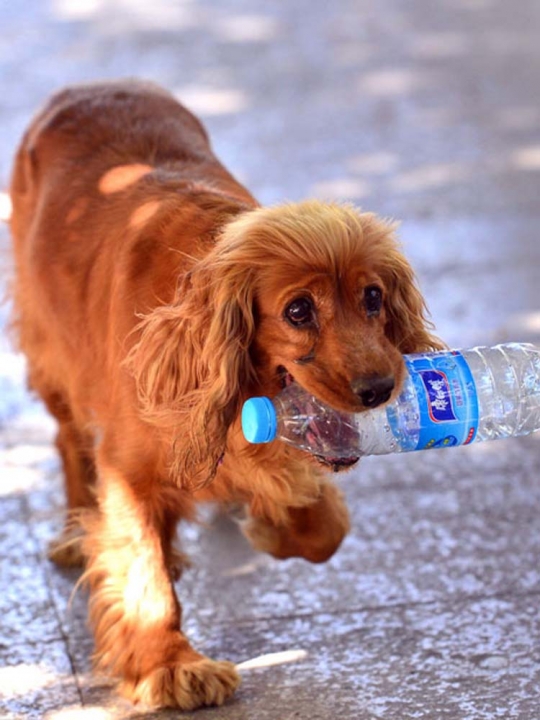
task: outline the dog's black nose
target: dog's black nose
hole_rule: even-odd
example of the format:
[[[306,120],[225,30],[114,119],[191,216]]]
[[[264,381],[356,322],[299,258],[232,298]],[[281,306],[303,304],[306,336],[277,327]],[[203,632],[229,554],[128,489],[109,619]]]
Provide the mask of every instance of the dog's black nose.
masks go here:
[[[360,399],[363,405],[367,408],[374,408],[388,401],[395,386],[395,381],[393,376],[389,376],[383,377],[375,375],[374,376],[362,377],[356,379],[352,381],[351,386],[354,392]]]

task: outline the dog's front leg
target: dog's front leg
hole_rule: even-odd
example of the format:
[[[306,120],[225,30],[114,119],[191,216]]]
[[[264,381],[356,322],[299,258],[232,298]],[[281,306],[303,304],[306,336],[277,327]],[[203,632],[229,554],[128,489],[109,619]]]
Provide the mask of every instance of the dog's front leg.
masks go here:
[[[331,482],[324,482],[320,484],[318,497],[308,504],[298,507],[288,507],[272,517],[263,513],[252,513],[242,524],[242,529],[255,549],[266,552],[279,559],[294,557],[300,557],[314,563],[325,562],[334,554],[350,529],[349,515],[341,493]]]
[[[133,701],[159,707],[167,706],[190,710],[207,705],[220,705],[232,694],[240,682],[232,663],[212,661],[193,650],[180,628],[181,608],[175,594],[167,563],[171,530],[165,527],[165,514],[159,499],[159,489],[150,490],[142,483],[129,483],[122,473],[102,464],[98,469],[98,513],[87,521],[84,549],[87,560],[87,577],[90,588],[89,610],[96,643],[96,659],[99,666],[120,679],[120,692]]]

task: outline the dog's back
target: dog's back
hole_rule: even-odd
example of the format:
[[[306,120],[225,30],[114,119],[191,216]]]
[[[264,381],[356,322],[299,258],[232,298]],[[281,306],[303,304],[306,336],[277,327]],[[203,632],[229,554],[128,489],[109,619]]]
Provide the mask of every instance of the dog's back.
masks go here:
[[[66,89],[53,96],[34,120],[26,134],[17,153],[11,185],[13,209],[12,229],[17,247],[27,237],[29,229],[37,239],[40,228],[56,228],[54,243],[62,242],[62,229],[83,215],[90,220],[93,210],[105,212],[118,193],[126,190],[141,177],[153,171],[154,190],[178,189],[182,184],[211,183],[217,190],[252,203],[253,199],[219,162],[212,152],[206,131],[197,118],[159,86],[138,81],[124,81],[80,86]],[[81,198],[84,194],[90,212],[83,212]]]
[[[85,191],[91,190],[92,178],[97,191],[100,179],[108,168],[125,164],[136,164],[156,166],[177,161],[187,164],[198,164],[214,160],[209,147],[207,134],[199,121],[164,90],[149,83],[129,81],[84,85],[68,88],[54,95],[36,117],[24,137],[17,154],[11,187],[11,192],[14,208],[13,229],[17,238],[23,236],[30,218],[29,213],[35,212],[39,193],[43,191],[43,183],[47,183],[54,194],[56,177],[56,187],[62,196],[52,200],[67,207],[71,198],[83,184]],[[67,186],[64,179],[67,174],[73,183]]]
[[[81,359],[81,344],[88,344],[89,335],[96,339],[95,348],[111,346],[104,339],[115,288],[123,285],[124,293],[132,296],[136,312],[150,311],[152,303],[167,301],[183,263],[170,250],[195,255],[194,238],[203,236],[213,223],[221,223],[223,214],[239,212],[247,202],[252,207],[256,202],[214,157],[203,125],[169,93],[150,83],[129,81],[86,85],[67,89],[53,96],[31,124],[17,153],[11,186],[13,208],[12,225],[17,273],[14,285],[15,321],[20,346],[30,359],[30,382],[43,396],[43,385],[59,387],[74,374],[73,367]],[[90,351],[94,364],[104,364],[108,360]],[[162,263],[156,256],[164,253],[169,255]],[[162,237],[165,224],[169,227],[167,237]]]

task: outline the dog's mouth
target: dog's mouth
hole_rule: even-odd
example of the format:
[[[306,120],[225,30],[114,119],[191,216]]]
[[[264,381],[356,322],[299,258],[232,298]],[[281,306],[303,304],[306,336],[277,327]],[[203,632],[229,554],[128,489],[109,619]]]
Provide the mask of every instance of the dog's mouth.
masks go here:
[[[356,464],[360,460],[360,455],[340,455],[328,454],[325,450],[327,446],[332,444],[332,431],[336,429],[331,420],[323,423],[316,423],[316,413],[314,412],[313,417],[307,419],[305,426],[302,433],[305,444],[304,448],[322,465],[336,473],[349,468]],[[292,374],[283,366],[279,366],[277,370],[280,386],[282,390],[296,383],[296,381]],[[347,438],[340,437],[342,444]],[[343,431],[340,426],[340,435],[343,435]]]
[[[352,467],[360,460],[360,456],[354,456],[346,458],[329,458],[318,455],[314,455],[315,459],[322,465],[332,470],[332,472],[337,473],[348,469]]]
[[[278,376],[281,389],[284,389],[294,383],[295,381],[294,377],[292,376],[284,366],[278,366],[277,371]]]

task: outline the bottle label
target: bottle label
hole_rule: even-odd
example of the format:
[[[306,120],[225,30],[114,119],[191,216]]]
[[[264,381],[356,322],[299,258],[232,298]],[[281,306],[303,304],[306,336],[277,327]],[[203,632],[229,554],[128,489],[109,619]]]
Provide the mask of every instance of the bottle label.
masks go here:
[[[418,398],[420,413],[420,433],[416,450],[469,444],[474,441],[478,427],[479,419],[478,401],[475,383],[469,365],[461,353],[457,351],[435,353],[428,357],[424,355],[412,355],[405,358],[406,365],[413,381]]]

